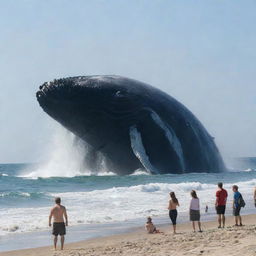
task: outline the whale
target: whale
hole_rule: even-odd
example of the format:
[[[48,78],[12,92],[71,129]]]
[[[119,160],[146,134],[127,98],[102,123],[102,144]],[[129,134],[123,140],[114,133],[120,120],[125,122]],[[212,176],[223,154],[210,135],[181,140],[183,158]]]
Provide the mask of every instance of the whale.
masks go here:
[[[174,98],[161,90],[145,83],[125,77],[113,75],[96,75],[94,76],[80,76],[57,79],[42,84],[36,94],[37,100],[44,111],[76,136],[86,145],[87,149],[85,156],[85,161],[92,170],[97,170],[99,165],[103,161],[106,169],[119,175],[128,175],[141,168],[151,174],[178,174],[194,172],[221,172],[226,170],[225,164],[212,136],[207,131],[203,125],[190,110]]]

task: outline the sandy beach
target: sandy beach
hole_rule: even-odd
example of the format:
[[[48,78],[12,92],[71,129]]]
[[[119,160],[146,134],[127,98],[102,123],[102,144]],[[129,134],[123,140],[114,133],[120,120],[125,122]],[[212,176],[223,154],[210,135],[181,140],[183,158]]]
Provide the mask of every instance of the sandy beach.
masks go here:
[[[225,229],[218,229],[216,222],[212,221],[202,223],[203,233],[193,233],[191,230],[191,223],[186,223],[178,225],[178,234],[173,235],[170,226],[164,226],[160,228],[165,234],[146,234],[142,226],[138,231],[130,233],[102,238],[93,239],[76,243],[67,244],[64,251],[55,251],[50,247],[46,247],[6,252],[0,253],[1,256],[39,256],[43,255],[62,256],[81,256],[122,255],[126,256],[131,255],[174,255],[178,256],[183,255],[256,255],[256,245],[255,241],[256,229],[255,215],[245,215],[243,219],[244,226],[240,227],[233,227],[234,222],[233,217],[227,217],[227,224]]]

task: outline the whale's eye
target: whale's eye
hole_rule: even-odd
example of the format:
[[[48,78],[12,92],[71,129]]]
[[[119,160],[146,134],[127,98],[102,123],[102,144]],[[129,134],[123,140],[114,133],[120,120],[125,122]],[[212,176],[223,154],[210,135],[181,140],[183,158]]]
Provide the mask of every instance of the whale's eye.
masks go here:
[[[115,94],[115,97],[122,98],[120,97],[124,97],[124,95],[121,91],[117,91]]]

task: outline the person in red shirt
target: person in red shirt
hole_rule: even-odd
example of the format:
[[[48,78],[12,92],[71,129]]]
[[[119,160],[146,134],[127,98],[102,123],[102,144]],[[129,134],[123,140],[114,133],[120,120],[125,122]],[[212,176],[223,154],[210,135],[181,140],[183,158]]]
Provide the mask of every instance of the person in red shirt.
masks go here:
[[[216,192],[216,201],[215,205],[216,207],[216,211],[218,215],[218,224],[219,224],[218,228],[221,228],[221,222],[224,229],[225,225],[225,215],[226,203],[228,195],[227,191],[224,189],[223,188],[223,183],[219,182],[221,183],[218,183],[218,190]]]

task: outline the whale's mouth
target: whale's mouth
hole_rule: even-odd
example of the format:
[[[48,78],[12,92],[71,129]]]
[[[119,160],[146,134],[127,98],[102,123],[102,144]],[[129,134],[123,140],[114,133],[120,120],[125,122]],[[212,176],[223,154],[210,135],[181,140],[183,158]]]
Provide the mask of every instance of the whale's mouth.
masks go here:
[[[39,103],[43,108],[47,102],[56,100],[58,96],[57,92],[56,94],[57,87],[53,84],[55,83],[47,82],[40,86],[39,85],[39,89],[36,93],[36,96]]]
[[[59,105],[67,104],[71,102],[70,99],[79,93],[77,90],[73,90],[75,82],[70,79],[60,79],[49,82],[46,82],[40,86],[39,85],[39,89],[36,93],[36,96],[38,101],[40,105],[48,114],[51,109],[54,111],[54,109],[58,108]]]
[[[40,86],[39,85],[39,90],[37,91],[36,96],[38,100],[39,101],[45,98],[45,97],[53,99],[55,99],[59,98],[64,95],[64,91],[67,91],[68,89],[68,88],[72,87],[73,83],[71,80],[65,79],[58,79],[60,80],[55,80],[51,82],[46,82]]]
[[[36,93],[37,100],[40,102],[40,101],[46,97],[47,97],[48,94],[50,89],[49,88],[48,83],[44,83],[43,85],[39,86],[39,89]]]

